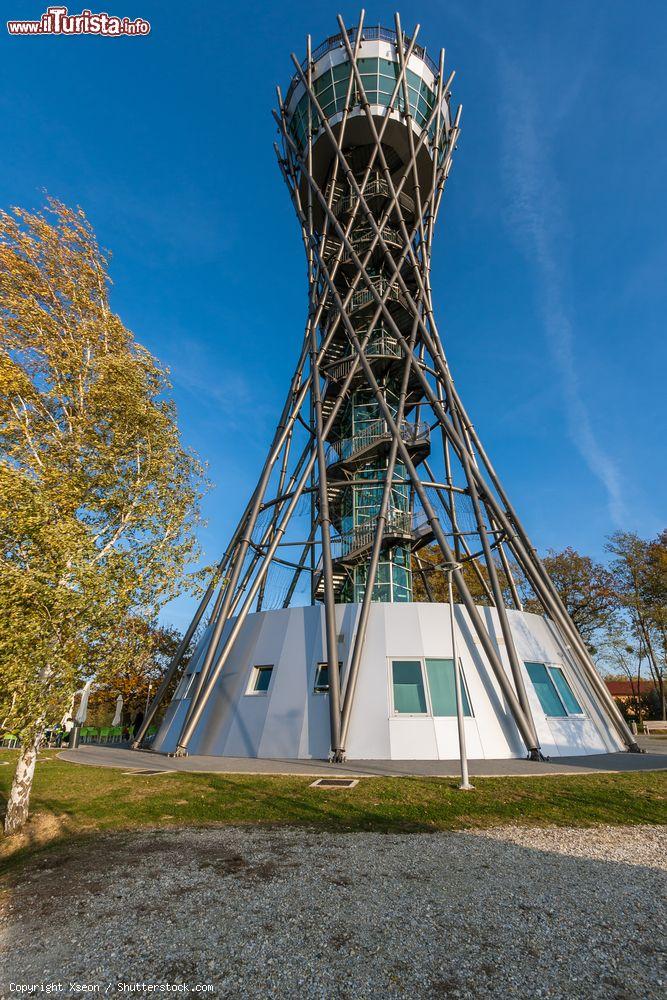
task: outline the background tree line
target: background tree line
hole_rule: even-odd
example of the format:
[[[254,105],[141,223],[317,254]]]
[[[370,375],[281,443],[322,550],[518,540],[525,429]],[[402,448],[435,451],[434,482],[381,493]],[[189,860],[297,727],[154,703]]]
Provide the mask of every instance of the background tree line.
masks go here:
[[[570,616],[604,675],[629,680],[641,703],[640,680],[651,680],[653,693],[644,699],[643,711],[667,720],[667,529],[652,539],[642,539],[636,533],[619,531],[609,537],[605,547],[609,557],[607,563],[601,563],[568,547],[559,552],[550,550],[542,560]],[[447,577],[437,569],[441,559],[439,548],[428,547],[419,556],[425,572],[415,572],[415,595],[417,600],[427,600],[429,588],[434,600],[448,601]],[[462,570],[476,603],[489,605],[486,568],[464,562]],[[522,576],[510,565],[516,590],[526,611],[542,614],[542,607]],[[496,568],[508,606],[513,606],[507,571],[499,562]]]

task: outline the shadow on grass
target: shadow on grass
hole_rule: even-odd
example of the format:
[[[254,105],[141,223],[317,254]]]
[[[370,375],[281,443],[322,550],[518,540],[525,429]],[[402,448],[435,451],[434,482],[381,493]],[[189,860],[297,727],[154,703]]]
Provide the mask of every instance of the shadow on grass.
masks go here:
[[[252,825],[264,828],[290,826],[337,832],[419,833],[510,824],[534,826],[580,826],[667,823],[667,774],[663,772],[554,776],[547,778],[475,778],[475,792],[460,792],[454,779],[431,777],[365,778],[352,790],[310,788],[311,776],[228,775],[172,771],[152,776],[127,776],[115,769],[86,766],[53,760],[37,769],[31,805],[34,814],[24,833],[0,842],[0,865],[18,865],[51,845],[71,842],[99,831],[125,831],[148,828],[240,826]],[[11,780],[11,767],[0,768],[0,802],[5,801]]]

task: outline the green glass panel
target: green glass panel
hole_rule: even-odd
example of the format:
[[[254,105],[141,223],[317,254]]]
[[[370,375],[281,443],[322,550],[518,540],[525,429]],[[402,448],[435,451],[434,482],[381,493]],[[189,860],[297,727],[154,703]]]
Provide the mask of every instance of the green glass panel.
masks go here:
[[[342,81],[335,84],[334,89],[336,99],[338,107],[338,110],[342,110],[342,105],[346,99],[348,86],[347,81]]]
[[[456,717],[456,695],[453,659],[426,659],[426,666],[432,706],[433,716]],[[471,717],[472,712],[461,670],[461,682],[462,708],[464,716]]]
[[[401,661],[397,660],[392,662],[392,674],[395,711],[400,714],[426,714],[426,701],[422,675],[421,665],[420,661]]]
[[[525,666],[543,710],[547,716],[556,717],[561,717],[567,714],[563,704],[550,677],[545,665],[541,663],[527,662]]]
[[[401,548],[392,549],[392,557],[397,564],[409,567],[410,565],[410,555],[408,550]]]
[[[323,90],[319,96],[319,102],[324,111],[334,100],[334,89],[332,85]]]
[[[327,70],[313,82],[313,88],[315,93],[318,97],[325,89],[332,85],[333,80],[330,70]]]
[[[573,714],[583,714],[583,710],[576,698],[562,670],[558,667],[550,667],[549,670],[550,675],[559,694],[567,709],[568,713]]]
[[[350,64],[347,62],[343,62],[333,67],[332,72],[333,80],[335,81],[348,80],[350,73]]]

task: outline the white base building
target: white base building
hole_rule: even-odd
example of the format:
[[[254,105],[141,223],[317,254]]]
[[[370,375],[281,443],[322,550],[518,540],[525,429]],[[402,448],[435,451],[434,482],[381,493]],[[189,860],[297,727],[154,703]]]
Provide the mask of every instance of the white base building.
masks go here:
[[[220,756],[305,759],[327,759],[330,743],[324,607],[318,605],[249,614],[190,742],[188,753]],[[459,758],[449,604],[432,603],[375,603],[371,607],[347,741],[348,760],[450,760]],[[549,756],[607,753],[625,749],[585,678],[548,620],[529,613],[507,610],[542,751]],[[487,664],[463,606],[455,606],[458,653],[464,680],[464,701],[467,750],[470,759],[525,757],[525,747],[498,683]],[[162,753],[174,752],[209,637],[205,632],[183,676],[152,746]],[[343,692],[360,606],[348,604],[336,607]],[[480,607],[510,680],[511,672],[495,610],[488,607]]]

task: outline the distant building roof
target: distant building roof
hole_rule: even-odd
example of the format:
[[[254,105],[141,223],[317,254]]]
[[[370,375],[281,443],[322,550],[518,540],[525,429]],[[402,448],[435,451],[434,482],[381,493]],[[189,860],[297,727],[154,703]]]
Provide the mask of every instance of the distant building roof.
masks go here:
[[[606,679],[605,682],[610,693],[615,697],[635,697],[637,692],[637,681],[630,682],[629,680],[614,680]],[[639,689],[642,694],[650,692],[653,688],[653,682],[646,680],[639,681]]]

